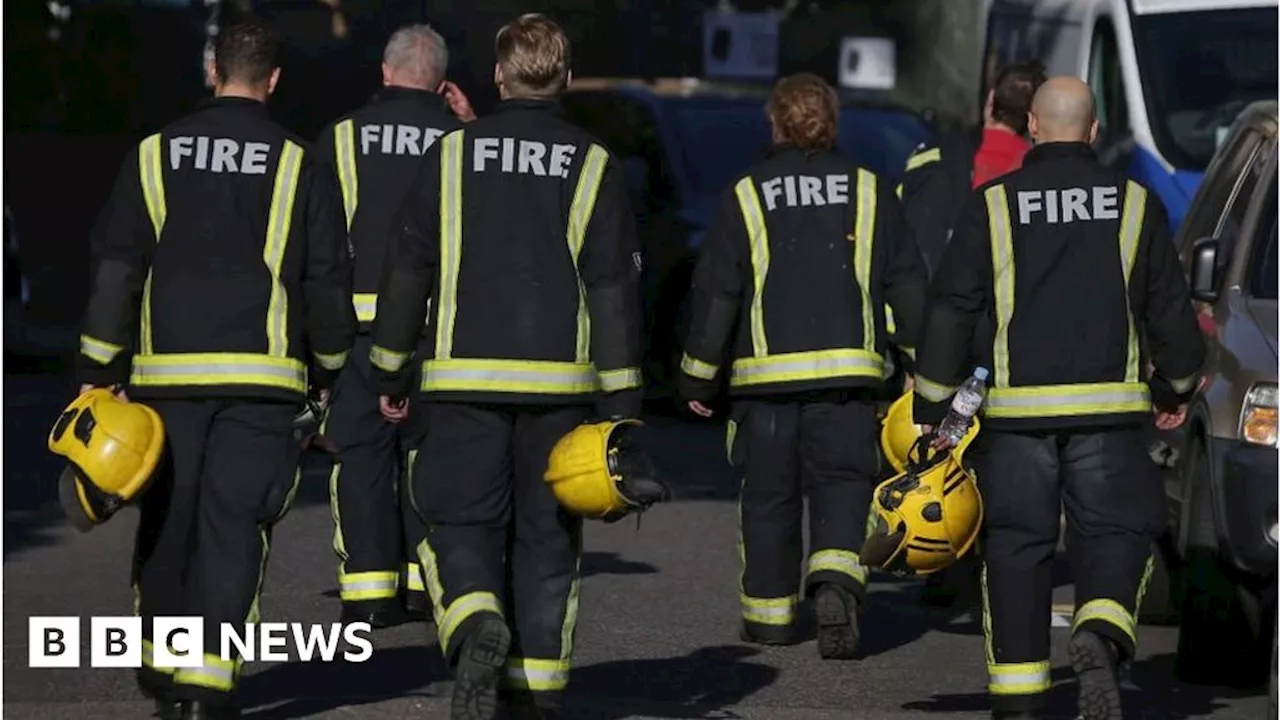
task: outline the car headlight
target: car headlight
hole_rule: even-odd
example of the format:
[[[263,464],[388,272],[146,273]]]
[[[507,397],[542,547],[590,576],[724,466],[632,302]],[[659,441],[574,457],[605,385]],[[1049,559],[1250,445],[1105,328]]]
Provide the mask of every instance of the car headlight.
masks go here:
[[[1273,447],[1277,446],[1277,384],[1259,384],[1251,388],[1245,398],[1241,413],[1240,424],[1240,437],[1244,441],[1252,444]]]

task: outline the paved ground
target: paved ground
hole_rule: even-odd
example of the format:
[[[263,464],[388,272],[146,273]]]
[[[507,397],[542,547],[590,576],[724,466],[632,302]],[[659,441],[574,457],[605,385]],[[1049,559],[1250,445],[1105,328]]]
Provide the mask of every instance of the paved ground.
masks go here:
[[[590,526],[573,688],[583,718],[741,718],[753,720],[948,718],[986,718],[980,624],[964,616],[951,622],[921,610],[916,583],[875,582],[864,624],[866,659],[844,663],[821,662],[812,642],[786,649],[757,649],[737,642],[733,483],[723,465],[720,429],[659,419],[650,423],[656,459],[680,493],[679,501],[648,513],[638,531],[632,522]],[[5,377],[4,486],[4,716],[13,718],[111,720],[146,717],[150,708],[136,699],[129,670],[44,670],[27,668],[27,618],[32,615],[111,615],[128,613],[127,565],[134,515],[130,511],[86,537],[66,529],[52,501],[57,466],[44,450],[46,430],[72,389],[68,381],[45,377]],[[423,626],[402,626],[379,633],[374,659],[362,664],[289,663],[252,665],[242,691],[252,719],[447,717],[447,684],[435,646]],[[322,476],[309,474],[295,508],[276,533],[264,604],[267,619],[301,622],[332,622],[337,613],[330,522]],[[1263,718],[1267,706],[1262,693],[1181,686],[1172,681],[1173,628],[1142,628],[1140,660],[1132,667],[1130,703],[1135,718]],[[1065,630],[1055,630],[1055,700],[1069,718],[1074,687],[1065,660]],[[1057,600],[1069,602],[1070,586],[1062,586]]]

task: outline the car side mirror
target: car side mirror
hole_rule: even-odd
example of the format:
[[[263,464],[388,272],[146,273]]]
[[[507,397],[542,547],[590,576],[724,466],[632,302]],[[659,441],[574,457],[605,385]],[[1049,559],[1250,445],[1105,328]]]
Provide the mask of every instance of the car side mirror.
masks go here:
[[[1216,279],[1217,271],[1217,255],[1219,244],[1215,238],[1204,237],[1194,241],[1190,261],[1190,287],[1192,298],[1198,302],[1212,303],[1216,301],[1218,296]]]

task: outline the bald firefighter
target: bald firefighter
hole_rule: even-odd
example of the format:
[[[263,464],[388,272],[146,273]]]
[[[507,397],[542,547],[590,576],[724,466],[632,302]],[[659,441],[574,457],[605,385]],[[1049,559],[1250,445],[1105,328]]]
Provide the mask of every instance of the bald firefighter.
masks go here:
[[[1142,186],[1098,162],[1090,146],[1097,134],[1092,92],[1076,78],[1054,78],[1043,84],[1034,97],[1029,126],[1036,143],[1021,168],[979,188],[965,212],[935,276],[919,348],[914,409],[917,423],[936,424],[969,367],[969,350],[976,347],[980,366],[993,368],[976,459],[977,478],[985,506],[985,537],[981,540],[987,664],[992,708],[995,717],[1042,717],[1051,685],[1049,622],[1060,509],[1065,507],[1067,539],[1076,591],[1069,655],[1079,686],[1079,709],[1084,720],[1119,720],[1122,716],[1117,668],[1135,656],[1138,615],[1153,542],[1164,527],[1164,495],[1160,477],[1144,451],[1141,429],[1154,411],[1160,427],[1178,427],[1195,392],[1205,349],[1159,199]],[[1142,376],[1149,360],[1155,374]]]

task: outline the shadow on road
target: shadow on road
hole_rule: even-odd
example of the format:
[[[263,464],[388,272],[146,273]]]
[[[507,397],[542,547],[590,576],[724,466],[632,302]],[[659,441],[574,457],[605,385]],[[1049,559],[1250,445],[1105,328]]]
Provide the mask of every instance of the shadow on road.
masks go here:
[[[446,679],[448,675],[437,647],[425,645],[377,650],[368,661],[362,663],[336,662],[294,662],[275,666],[265,671],[247,676],[242,683],[238,696],[243,707],[259,709],[244,714],[245,720],[290,720],[309,717],[338,708],[359,706],[389,699],[417,695],[431,695],[426,690],[431,683]]]
[[[616,553],[587,551],[583,553],[580,571],[582,577],[588,577],[596,575],[622,575],[653,574],[658,572],[658,568],[648,563],[627,560]]]
[[[575,669],[569,691],[570,695],[610,698],[609,709],[593,707],[590,711],[574,712],[574,716],[594,720],[621,720],[638,714],[662,718],[684,719],[705,718],[733,718],[737,716],[720,709],[737,704],[750,695],[772,684],[780,672],[775,668],[746,661],[760,652],[743,646],[720,646],[698,649],[683,657],[613,661]]]

